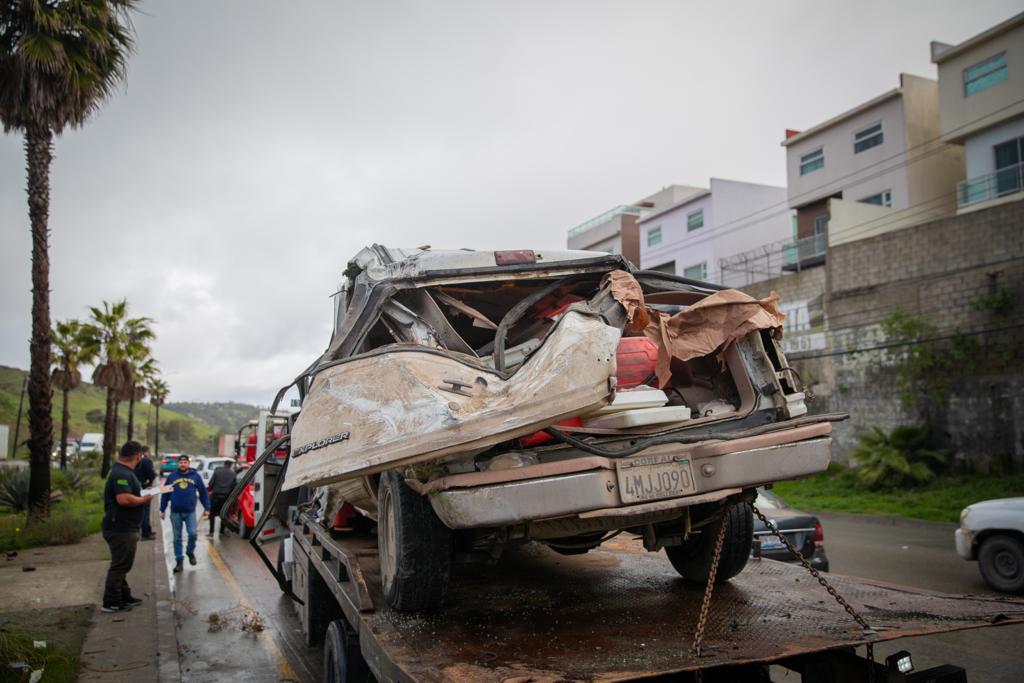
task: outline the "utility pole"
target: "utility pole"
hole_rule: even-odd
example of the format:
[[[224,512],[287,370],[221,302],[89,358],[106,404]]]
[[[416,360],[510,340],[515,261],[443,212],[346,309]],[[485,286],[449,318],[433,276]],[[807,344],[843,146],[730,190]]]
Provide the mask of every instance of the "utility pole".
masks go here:
[[[13,459],[17,451],[20,434],[20,426],[23,410],[23,404],[28,378],[27,373],[23,378],[20,395],[17,419],[15,433],[11,449],[10,457]]]

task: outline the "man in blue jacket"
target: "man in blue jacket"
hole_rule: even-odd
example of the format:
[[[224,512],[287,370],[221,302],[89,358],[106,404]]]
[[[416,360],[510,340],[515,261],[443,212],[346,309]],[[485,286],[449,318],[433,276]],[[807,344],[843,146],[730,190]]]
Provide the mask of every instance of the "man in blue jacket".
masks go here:
[[[195,548],[197,540],[196,518],[195,514],[197,495],[204,508],[203,519],[209,514],[210,503],[204,482],[196,471],[190,467],[190,459],[186,454],[178,457],[178,470],[172,473],[165,481],[165,486],[171,486],[171,492],[163,494],[161,500],[161,519],[165,519],[166,508],[170,505],[173,542],[176,564],[173,571],[178,574],[183,568],[183,560],[181,527],[184,523],[188,539],[186,553],[191,565],[196,565]]]

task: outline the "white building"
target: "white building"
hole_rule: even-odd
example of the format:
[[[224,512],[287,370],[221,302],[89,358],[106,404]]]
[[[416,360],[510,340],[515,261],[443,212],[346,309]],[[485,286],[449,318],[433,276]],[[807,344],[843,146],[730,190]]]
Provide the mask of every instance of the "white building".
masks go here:
[[[1024,12],[957,45],[935,42],[931,44],[932,60],[938,67],[941,130],[944,141],[963,146],[967,178],[958,185],[957,200],[959,211],[973,210],[1024,198],[1024,76]]]
[[[726,264],[735,256],[770,243],[779,243],[793,239],[791,213],[786,206],[786,188],[712,178],[708,188],[682,198],[660,210],[642,212],[638,222],[640,233],[640,268],[672,273],[688,278],[737,287],[772,276],[767,270],[761,271],[730,269]]]

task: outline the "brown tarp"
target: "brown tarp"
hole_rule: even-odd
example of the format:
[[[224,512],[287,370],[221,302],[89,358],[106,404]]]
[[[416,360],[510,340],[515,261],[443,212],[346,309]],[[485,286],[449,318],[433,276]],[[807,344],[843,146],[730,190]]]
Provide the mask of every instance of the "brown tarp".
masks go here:
[[[660,386],[666,386],[671,377],[670,365],[672,357],[683,361],[707,355],[757,329],[773,329],[777,338],[781,338],[781,329],[786,316],[778,308],[778,294],[772,291],[769,297],[759,300],[740,291],[731,289],[716,292],[672,316],[648,307],[644,302],[641,286],[632,275],[624,271],[614,271],[606,276],[605,281],[610,283],[613,296],[626,308],[630,328],[639,331],[657,344],[659,349],[656,371]]]

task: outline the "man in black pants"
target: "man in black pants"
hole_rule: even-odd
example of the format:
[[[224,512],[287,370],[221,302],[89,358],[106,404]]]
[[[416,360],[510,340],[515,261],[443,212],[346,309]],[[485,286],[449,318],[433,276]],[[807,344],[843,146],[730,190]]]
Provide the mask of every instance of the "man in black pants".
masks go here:
[[[215,521],[221,510],[223,504],[236,485],[237,478],[231,461],[225,460],[213,473],[208,486],[211,496],[211,513],[209,519],[209,538],[214,536]]]
[[[150,457],[150,448],[147,446],[143,446],[143,453],[138,465],[133,469],[143,488],[147,488],[153,485],[157,478],[157,473]],[[151,540],[155,538],[151,526],[151,502],[146,502],[143,507],[143,512],[141,526],[141,540]]]
[[[111,564],[106,577],[102,608],[102,612],[120,612],[142,603],[141,599],[132,596],[126,577],[133,565],[139,538],[144,506],[151,500],[151,496],[141,496],[141,484],[133,471],[142,457],[143,447],[138,442],[128,441],[120,449],[118,460],[111,468],[104,490],[104,515],[101,526],[111,553]]]

